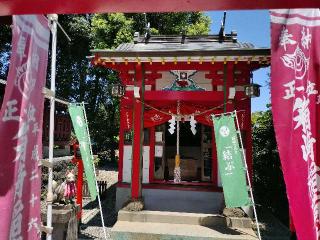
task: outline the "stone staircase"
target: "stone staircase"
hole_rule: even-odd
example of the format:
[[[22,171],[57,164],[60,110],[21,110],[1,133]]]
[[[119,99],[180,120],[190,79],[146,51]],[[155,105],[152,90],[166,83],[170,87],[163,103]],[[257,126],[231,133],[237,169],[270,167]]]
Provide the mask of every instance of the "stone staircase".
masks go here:
[[[221,215],[209,214],[188,213],[176,212],[150,211],[130,212],[120,210],[118,216],[118,220],[111,231],[112,240],[254,240],[258,239],[252,228],[252,221],[248,218],[227,218]]]

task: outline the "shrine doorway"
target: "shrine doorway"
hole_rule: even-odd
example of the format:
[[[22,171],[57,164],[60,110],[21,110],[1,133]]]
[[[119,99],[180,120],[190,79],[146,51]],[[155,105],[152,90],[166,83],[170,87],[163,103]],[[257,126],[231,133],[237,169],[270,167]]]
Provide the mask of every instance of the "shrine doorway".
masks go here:
[[[190,129],[190,124],[189,120],[184,122],[180,122],[180,140],[181,178],[181,184],[185,185],[188,184],[194,185],[199,184],[212,184],[212,176],[215,158],[213,160],[212,149],[212,135],[213,137],[212,127],[206,126],[199,123],[196,126],[196,134],[193,134]],[[156,146],[160,146],[163,150],[163,153],[155,156],[154,173],[154,179],[157,181],[163,181],[167,183],[173,183],[174,177],[175,158],[176,152],[177,135],[176,131],[172,134],[169,133],[169,124],[167,123],[156,127],[156,132],[161,133],[163,141],[159,142],[156,142]]]

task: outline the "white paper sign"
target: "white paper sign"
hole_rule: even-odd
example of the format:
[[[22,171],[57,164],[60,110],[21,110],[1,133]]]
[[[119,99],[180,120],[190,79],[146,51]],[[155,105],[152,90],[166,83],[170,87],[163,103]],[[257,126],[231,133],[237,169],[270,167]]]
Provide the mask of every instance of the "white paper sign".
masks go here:
[[[136,87],[135,85],[134,90],[134,97],[136,98],[140,98],[140,87]]]
[[[163,146],[159,145],[156,145],[155,148],[155,157],[162,157],[163,155]]]
[[[130,183],[131,181],[131,176],[132,158],[132,146],[130,145],[126,145],[128,146],[124,146],[123,161],[123,182]]]
[[[144,146],[143,149],[143,165],[142,178],[142,182],[145,183],[149,183],[149,168],[150,156],[149,158],[150,154],[150,147],[148,146]]]
[[[234,87],[230,87],[229,90],[229,95],[228,99],[234,99],[235,97],[236,92],[236,88]]]
[[[162,138],[163,132],[155,132],[155,141],[158,142],[162,142]]]

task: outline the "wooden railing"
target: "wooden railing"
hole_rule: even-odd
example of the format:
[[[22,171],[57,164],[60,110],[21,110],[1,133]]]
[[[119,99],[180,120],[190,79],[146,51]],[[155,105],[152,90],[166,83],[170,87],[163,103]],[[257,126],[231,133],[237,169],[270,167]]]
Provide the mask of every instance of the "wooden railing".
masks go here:
[[[96,181],[98,182],[99,194],[101,196],[103,196],[107,190],[107,181]],[[87,182],[84,182],[83,187],[83,198],[90,198],[90,194]]]

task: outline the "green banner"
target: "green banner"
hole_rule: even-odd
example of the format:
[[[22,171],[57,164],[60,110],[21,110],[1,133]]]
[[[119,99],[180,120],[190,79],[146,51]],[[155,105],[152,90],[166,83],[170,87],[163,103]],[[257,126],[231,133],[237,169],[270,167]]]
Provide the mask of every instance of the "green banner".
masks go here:
[[[243,160],[243,156],[241,148],[239,146],[239,142],[237,132],[235,126],[234,115],[233,114],[229,115],[223,115],[219,117],[213,117],[216,143],[218,160],[219,170],[223,188],[225,201],[227,207],[238,207],[245,206],[251,204],[250,198],[249,197],[247,184],[246,179],[246,173]]]
[[[84,116],[84,106],[80,105],[71,104],[69,107],[69,111],[75,132],[77,138],[79,142],[80,150],[83,163],[86,177],[91,198],[91,200],[95,200],[97,196],[96,185],[96,181],[94,173],[93,164],[93,157],[90,150],[90,140],[88,134],[88,128],[87,123]]]

